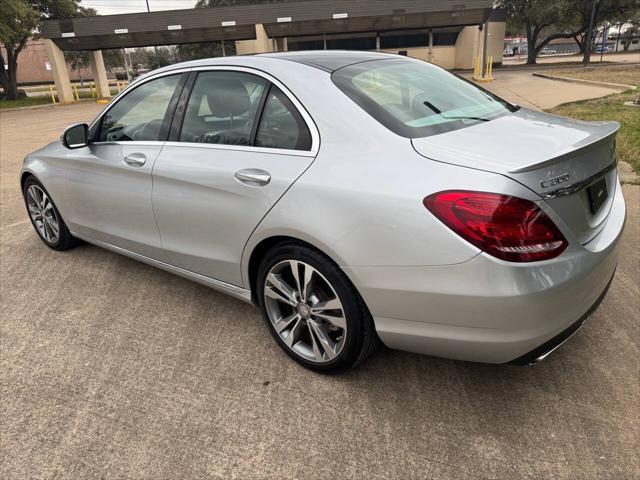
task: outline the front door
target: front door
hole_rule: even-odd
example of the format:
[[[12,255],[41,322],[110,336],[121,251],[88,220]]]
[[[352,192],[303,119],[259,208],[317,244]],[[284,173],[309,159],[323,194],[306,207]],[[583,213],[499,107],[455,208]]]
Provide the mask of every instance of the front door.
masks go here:
[[[71,209],[69,223],[72,231],[140,254],[156,258],[160,255],[160,236],[154,217],[152,205],[152,169],[164,143],[168,130],[167,112],[173,96],[179,94],[177,86],[182,84],[182,74],[162,77],[143,83],[118,100],[103,116],[92,136],[94,140],[88,147],[75,151],[69,157],[67,168],[67,190]]]
[[[187,103],[182,126],[174,141],[166,144],[154,166],[153,203],[161,234],[163,248],[172,265],[238,286],[242,284],[240,264],[244,247],[253,230],[276,202],[311,163],[315,157],[309,128],[289,97],[263,77],[244,72],[216,70],[199,73]]]

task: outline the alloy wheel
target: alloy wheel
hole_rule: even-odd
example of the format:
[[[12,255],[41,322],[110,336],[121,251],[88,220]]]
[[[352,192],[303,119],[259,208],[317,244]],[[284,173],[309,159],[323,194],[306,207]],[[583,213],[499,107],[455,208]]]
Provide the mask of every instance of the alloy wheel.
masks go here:
[[[58,241],[60,234],[60,227],[58,219],[52,203],[47,194],[38,185],[30,185],[27,191],[27,204],[30,216],[40,235],[48,244],[54,244]]]
[[[317,363],[326,363],[335,359],[341,352],[344,346],[347,333],[347,324],[343,306],[335,290],[324,276],[316,269],[307,263],[297,260],[285,260],[274,265],[266,275],[264,287],[264,300],[267,314],[275,331],[289,349],[306,360]]]

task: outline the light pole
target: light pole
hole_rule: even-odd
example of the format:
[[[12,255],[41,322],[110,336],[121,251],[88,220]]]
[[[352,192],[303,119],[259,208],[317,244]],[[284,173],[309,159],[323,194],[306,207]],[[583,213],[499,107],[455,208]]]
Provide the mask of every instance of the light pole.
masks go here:
[[[583,66],[587,66],[589,64],[591,53],[591,44],[593,33],[594,24],[596,8],[598,0],[593,0],[592,8],[589,26],[587,31],[587,35],[585,45],[585,53],[583,59]]]
[[[154,46],[155,55],[156,59],[156,68],[160,68],[159,56],[157,46]],[[148,13],[150,13],[150,11],[149,0],[146,0],[146,5]]]

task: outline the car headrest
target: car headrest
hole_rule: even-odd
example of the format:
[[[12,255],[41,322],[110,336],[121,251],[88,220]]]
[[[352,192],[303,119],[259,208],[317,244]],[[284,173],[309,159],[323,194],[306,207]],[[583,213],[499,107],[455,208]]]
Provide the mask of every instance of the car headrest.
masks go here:
[[[249,111],[251,104],[250,97],[243,83],[239,79],[212,78],[206,91],[208,104],[213,116],[222,118],[232,116],[239,116]]]

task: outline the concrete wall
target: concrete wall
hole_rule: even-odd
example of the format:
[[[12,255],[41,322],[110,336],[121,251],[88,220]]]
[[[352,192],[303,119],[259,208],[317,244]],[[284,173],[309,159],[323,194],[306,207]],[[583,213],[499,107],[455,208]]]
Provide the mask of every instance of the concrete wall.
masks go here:
[[[482,56],[483,50],[484,32],[479,30],[478,26],[470,26],[464,28],[458,37],[455,47],[455,68],[460,69],[473,69],[474,57]],[[493,56],[493,63],[502,63],[503,59],[504,41],[506,26],[505,22],[490,22],[488,25],[488,47],[487,56]]]
[[[433,46],[433,57],[432,62],[444,68],[449,69],[455,68],[456,52],[455,46]],[[409,48],[389,49],[381,49],[382,52],[393,53],[398,53],[401,51],[407,51],[407,56],[427,61],[428,57],[428,47],[413,47]]]
[[[45,62],[51,62],[47,55],[46,49],[42,40],[29,40],[27,44],[18,56],[17,80],[18,84],[41,83],[53,82],[53,72],[45,68]],[[72,81],[78,81],[81,77],[85,80],[92,79],[92,72],[89,66],[82,68],[79,72],[72,69],[67,65],[69,76]],[[4,49],[0,50],[6,62],[6,53]]]
[[[249,40],[237,41],[235,42],[236,48],[236,53],[239,55],[243,55],[257,53],[273,52],[275,49],[275,41],[268,37],[262,24],[256,24],[256,40]]]
[[[493,57],[493,63],[503,63],[504,40],[506,29],[506,23],[502,22],[489,22],[489,32],[488,51],[488,55]]]

